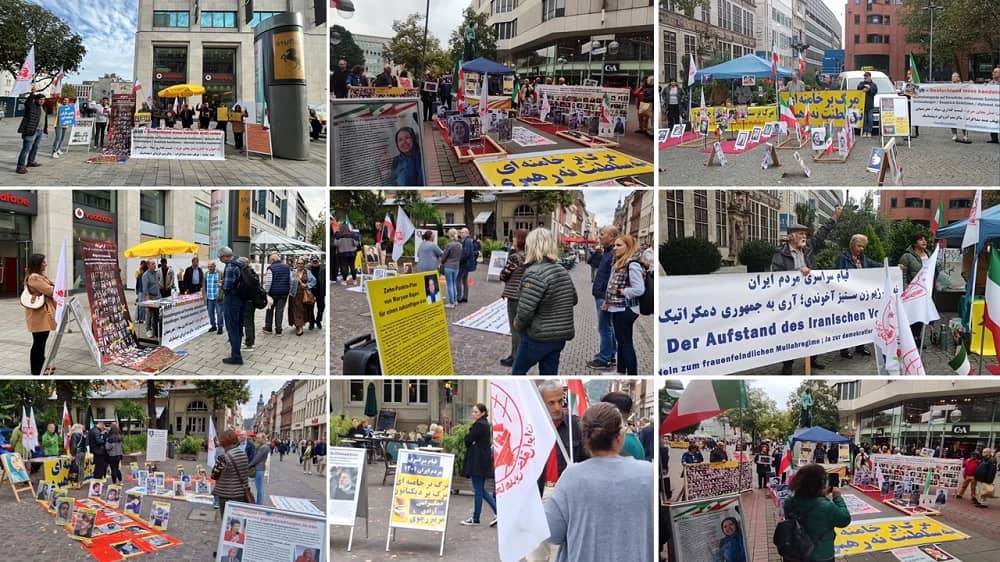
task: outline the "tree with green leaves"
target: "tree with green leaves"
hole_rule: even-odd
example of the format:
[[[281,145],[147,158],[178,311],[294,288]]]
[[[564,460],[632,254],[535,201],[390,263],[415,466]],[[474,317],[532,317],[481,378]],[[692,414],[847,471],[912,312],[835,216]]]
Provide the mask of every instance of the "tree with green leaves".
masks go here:
[[[473,45],[473,50],[477,57],[484,57],[490,60],[496,60],[497,56],[496,34],[493,26],[488,23],[489,14],[485,12],[479,12],[468,6],[463,13],[463,21],[453,30],[449,40],[449,48],[448,53],[451,61],[457,60],[463,55],[464,39],[464,30],[471,25],[475,32],[475,41]]]
[[[0,425],[9,427],[17,424],[21,421],[22,408],[29,410],[34,407],[36,411],[36,416],[40,416],[42,410],[49,407],[49,397],[53,388],[51,383],[47,382],[43,383],[35,380],[23,379],[25,380],[0,380]]]
[[[794,209],[797,222],[807,228],[810,235],[812,235],[815,231],[814,227],[816,220],[816,209],[806,203],[797,203]]]
[[[350,31],[339,25],[333,25],[330,31],[330,63],[332,68],[337,68],[339,59],[343,59],[347,61],[348,71],[357,65],[364,67],[365,61],[363,50],[356,44]]]
[[[240,405],[250,401],[249,384],[246,380],[202,380],[194,381],[194,386],[207,398],[212,401],[213,418],[215,418],[215,412],[225,408],[236,409]],[[221,432],[220,424],[216,423],[217,431]]]
[[[870,223],[865,230],[865,235],[868,239],[868,243],[865,254],[874,261],[881,263],[886,256],[885,249],[879,236],[876,232],[873,226]]]
[[[726,414],[731,425],[750,435],[752,443],[761,440],[767,428],[764,424],[768,417],[777,413],[777,405],[760,387],[749,387],[747,394],[747,407],[728,410]]]
[[[433,60],[441,50],[440,43],[438,39],[432,35],[427,35],[425,40],[423,20],[424,16],[420,14],[410,14],[406,19],[394,21],[392,28],[395,34],[383,50],[384,56],[412,73],[417,72],[425,66],[424,61]]]
[[[60,95],[61,97],[70,98],[76,98],[78,93],[76,85],[65,83],[61,85]]]
[[[0,69],[6,70],[16,77],[32,45],[35,49],[35,68],[36,74],[33,86],[35,90],[41,90],[49,86],[60,71],[68,74],[78,71],[86,53],[82,37],[74,32],[68,24],[43,7],[24,0],[0,0],[0,44]]]
[[[967,73],[970,55],[987,52],[991,60],[997,52],[997,46],[1000,41],[1000,15],[995,2],[984,2],[980,0],[951,0],[941,3],[945,9],[934,11],[934,61],[937,68],[947,65],[960,72],[964,81],[972,79]],[[930,43],[930,11],[925,9],[928,0],[903,0],[902,22],[907,31],[906,43],[921,45],[920,52],[928,54]],[[926,57],[918,56],[925,65],[917,70],[925,82],[946,77],[927,75]]]
[[[524,192],[526,201],[532,206],[535,212],[535,226],[547,222],[548,216],[553,212],[561,208],[565,208],[571,206],[575,201],[576,197],[575,192],[567,190],[531,190]]]
[[[125,425],[122,429],[128,435],[132,434],[130,421],[137,421],[141,425],[145,423],[149,418],[144,406],[138,402],[131,400],[120,400],[114,406],[116,418]]]
[[[363,233],[373,233],[376,222],[382,221],[386,213],[384,193],[379,190],[330,190],[330,208],[334,219],[341,223],[346,215],[350,217],[352,225]]]
[[[805,389],[809,389],[813,398],[812,417],[812,426],[820,426],[834,432],[839,431],[840,425],[839,410],[837,406],[838,399],[836,387],[828,384],[826,380],[811,378],[803,381],[789,397],[787,403],[787,407],[794,415],[797,422],[800,408],[799,401],[799,396]]]

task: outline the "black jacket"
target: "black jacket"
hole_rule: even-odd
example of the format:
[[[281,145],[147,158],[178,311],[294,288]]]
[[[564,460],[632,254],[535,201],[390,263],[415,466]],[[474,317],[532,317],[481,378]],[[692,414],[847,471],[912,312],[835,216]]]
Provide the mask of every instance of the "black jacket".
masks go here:
[[[466,477],[476,476],[487,477],[493,476],[492,427],[490,423],[484,415],[474,423],[465,437],[465,442],[467,449],[462,475]]]
[[[96,427],[93,427],[88,434],[88,442],[90,453],[96,456],[106,455],[107,454],[105,442],[107,436]]]
[[[977,468],[974,474],[976,482],[992,483],[996,477],[997,468],[996,459],[993,457],[981,463]]]
[[[25,103],[25,107],[23,116],[18,128],[17,132],[24,136],[30,136],[35,134],[41,124],[43,130],[47,135],[48,115],[44,108],[34,103],[34,100],[29,98]]]
[[[182,293],[187,294],[191,292],[195,293],[200,292],[205,282],[205,277],[204,270],[198,266],[199,274],[199,283],[197,287],[198,288],[192,287],[193,267],[189,266],[184,272],[182,278],[180,287]]]
[[[814,236],[808,240],[803,250],[806,266],[811,269],[817,269],[815,257],[815,253],[821,251],[825,244],[827,238],[835,225],[834,221],[830,220],[818,229]],[[771,272],[780,271],[795,271],[794,261],[787,243],[784,243],[772,257],[771,268]]]
[[[589,454],[585,450],[582,442],[579,417],[570,415],[573,426],[573,446],[570,452],[569,433],[569,426],[566,422],[565,415],[562,422],[557,429],[558,437],[576,462],[584,461],[590,458]],[[556,454],[558,473],[560,476],[566,468],[567,464],[560,450],[557,449]],[[538,481],[540,495],[543,491],[546,483],[545,470],[543,469]],[[539,451],[540,454],[547,454],[547,453]],[[558,444],[553,446],[558,448]]]

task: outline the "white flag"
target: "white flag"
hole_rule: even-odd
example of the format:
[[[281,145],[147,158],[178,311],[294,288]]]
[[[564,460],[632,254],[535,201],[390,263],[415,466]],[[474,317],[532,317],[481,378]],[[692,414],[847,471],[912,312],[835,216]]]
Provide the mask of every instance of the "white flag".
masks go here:
[[[906,315],[911,323],[920,322],[927,323],[938,320],[940,316],[932,300],[932,293],[934,286],[939,247],[935,247],[934,251],[928,260],[906,288],[901,295],[901,302],[906,311]]]
[[[208,441],[207,446],[207,459],[206,463],[210,472],[212,470],[215,464],[216,456],[216,439],[217,437],[213,417],[209,415]]]
[[[63,321],[66,296],[66,277],[67,273],[66,240],[64,239],[62,243],[59,260],[57,265],[55,282],[53,296],[56,306],[55,314],[56,322],[56,331],[58,332]]]
[[[22,419],[21,423],[22,441],[24,448],[28,451],[29,457],[34,450],[39,445],[37,427],[34,420],[33,406],[29,417],[23,405],[22,407]]]
[[[889,272],[888,259],[884,263],[885,279],[882,298],[878,304],[878,314],[874,324],[874,343],[879,354],[880,364],[884,365],[884,370],[890,375],[924,375],[925,371],[907,319],[905,308],[901,305],[900,294],[892,284]]]
[[[392,256],[393,261],[398,261],[403,253],[403,249],[405,244],[414,233],[415,227],[401,206],[397,210],[396,228],[394,234]]]
[[[489,110],[488,79],[488,75],[483,73],[482,80],[482,88],[479,103],[478,111],[481,123],[481,127],[486,128]]]
[[[548,100],[546,93],[543,92],[541,105],[539,111],[539,120],[545,121],[547,117],[551,110],[551,107]]]
[[[697,69],[693,55],[693,53],[690,53],[690,58],[688,78],[688,86],[694,85],[695,81],[695,76],[698,69]]]
[[[978,189],[976,192],[972,208],[971,208],[967,224],[962,243],[963,249],[969,246],[973,246],[979,244],[980,230],[980,219],[982,214],[981,210],[982,190]]]
[[[699,118],[700,121],[708,121],[708,115],[704,93],[704,87],[701,91]]]
[[[527,379],[494,379],[491,383],[491,403],[493,414],[493,447],[496,499],[498,514],[498,541],[501,562],[515,562],[526,556],[551,535],[537,483],[544,469],[557,437],[548,412],[543,405],[535,386]]]
[[[29,51],[25,60],[16,77],[15,83],[11,91],[11,96],[17,96],[31,91],[32,83],[35,76],[35,50],[33,45]]]

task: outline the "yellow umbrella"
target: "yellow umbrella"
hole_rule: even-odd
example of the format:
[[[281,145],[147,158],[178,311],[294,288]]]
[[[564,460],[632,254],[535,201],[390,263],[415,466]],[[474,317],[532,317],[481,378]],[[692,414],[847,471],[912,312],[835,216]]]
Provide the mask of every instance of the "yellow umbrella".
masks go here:
[[[163,89],[157,93],[158,97],[165,98],[184,98],[204,94],[206,91],[203,86],[195,84],[176,84]]]
[[[150,257],[167,255],[193,253],[197,253],[199,249],[197,244],[181,240],[173,239],[156,239],[141,243],[126,250],[124,255],[129,258],[144,257]]]

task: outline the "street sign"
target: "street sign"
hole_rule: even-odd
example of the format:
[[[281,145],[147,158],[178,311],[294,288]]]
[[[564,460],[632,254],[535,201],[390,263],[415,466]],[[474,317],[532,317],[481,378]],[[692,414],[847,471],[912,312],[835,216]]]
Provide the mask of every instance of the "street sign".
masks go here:
[[[968,435],[971,430],[971,426],[967,424],[962,425],[952,425],[952,433],[956,435]]]
[[[591,52],[592,55],[601,55],[606,53],[608,49],[604,46],[601,47],[592,49]]]

